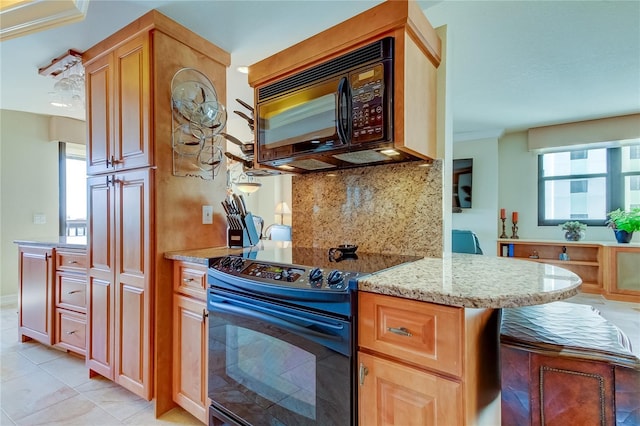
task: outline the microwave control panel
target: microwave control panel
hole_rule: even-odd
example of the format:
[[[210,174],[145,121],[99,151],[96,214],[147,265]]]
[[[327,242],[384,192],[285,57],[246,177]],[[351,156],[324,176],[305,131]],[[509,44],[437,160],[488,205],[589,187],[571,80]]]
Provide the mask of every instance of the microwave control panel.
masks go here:
[[[383,64],[377,64],[368,68],[358,70],[350,75],[350,81],[352,93],[352,126],[353,130],[352,137],[352,143],[362,143],[380,140],[384,138],[385,117],[384,104],[384,68]]]

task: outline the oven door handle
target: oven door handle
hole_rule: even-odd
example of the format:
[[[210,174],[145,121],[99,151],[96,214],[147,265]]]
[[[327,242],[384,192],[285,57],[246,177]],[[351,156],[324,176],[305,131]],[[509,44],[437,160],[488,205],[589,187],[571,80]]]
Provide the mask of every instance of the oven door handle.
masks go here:
[[[208,301],[210,311],[214,309],[219,311],[233,314],[237,314],[266,322],[289,330],[303,335],[319,337],[324,339],[340,341],[342,337],[338,335],[334,335],[313,330],[307,328],[265,313],[235,305],[227,302],[217,302],[210,300]],[[342,325],[336,325],[304,317],[299,319],[321,326],[340,330],[344,329]]]

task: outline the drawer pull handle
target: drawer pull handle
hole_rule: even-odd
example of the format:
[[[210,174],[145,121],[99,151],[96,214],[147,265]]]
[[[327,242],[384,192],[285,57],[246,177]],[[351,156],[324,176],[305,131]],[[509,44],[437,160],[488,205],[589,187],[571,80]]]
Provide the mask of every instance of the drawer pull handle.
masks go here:
[[[81,290],[71,290],[73,291],[68,291],[67,294],[70,295],[81,292]]]
[[[185,278],[184,277],[183,282],[187,283],[195,281],[193,278]]]
[[[206,322],[206,318],[208,317],[208,311],[205,309],[203,309],[202,317],[202,321],[205,322]]]
[[[76,331],[74,330],[73,331],[69,331],[65,333],[68,335],[71,335],[76,333]]]
[[[388,331],[398,335],[409,337],[413,335],[404,327],[397,328],[393,327],[388,327]]]
[[[364,386],[365,377],[368,373],[368,368],[362,363],[360,363],[359,372],[359,380],[360,386]]]
[[[72,260],[68,261],[68,264],[75,264],[79,263],[75,260]]]

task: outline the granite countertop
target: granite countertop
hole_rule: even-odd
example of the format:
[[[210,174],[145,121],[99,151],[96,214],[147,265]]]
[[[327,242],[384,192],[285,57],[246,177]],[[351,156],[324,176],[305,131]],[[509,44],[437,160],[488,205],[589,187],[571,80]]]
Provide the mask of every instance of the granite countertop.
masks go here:
[[[87,245],[87,236],[75,237],[58,236],[56,237],[42,237],[19,239],[14,240],[13,242],[20,245],[38,246],[48,248],[65,248],[86,249]]]
[[[500,308],[536,305],[566,299],[578,293],[581,280],[576,274],[561,267],[519,259],[467,254],[454,254],[444,258],[426,258],[368,275],[358,281],[358,290],[453,306],[476,308]],[[243,249],[233,249],[221,247],[195,250],[188,250],[165,253],[165,258],[204,264],[208,264],[208,258],[241,253]]]

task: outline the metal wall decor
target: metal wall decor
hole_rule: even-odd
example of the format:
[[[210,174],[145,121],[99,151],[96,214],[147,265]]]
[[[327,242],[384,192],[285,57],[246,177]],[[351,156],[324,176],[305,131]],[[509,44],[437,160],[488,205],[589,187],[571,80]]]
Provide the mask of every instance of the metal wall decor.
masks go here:
[[[177,176],[186,176],[197,177],[208,180],[213,180],[217,175],[224,160],[223,147],[225,140],[220,134],[226,125],[227,115],[225,106],[219,101],[214,85],[202,72],[192,68],[182,68],[174,74],[171,84],[172,124],[173,174]]]

